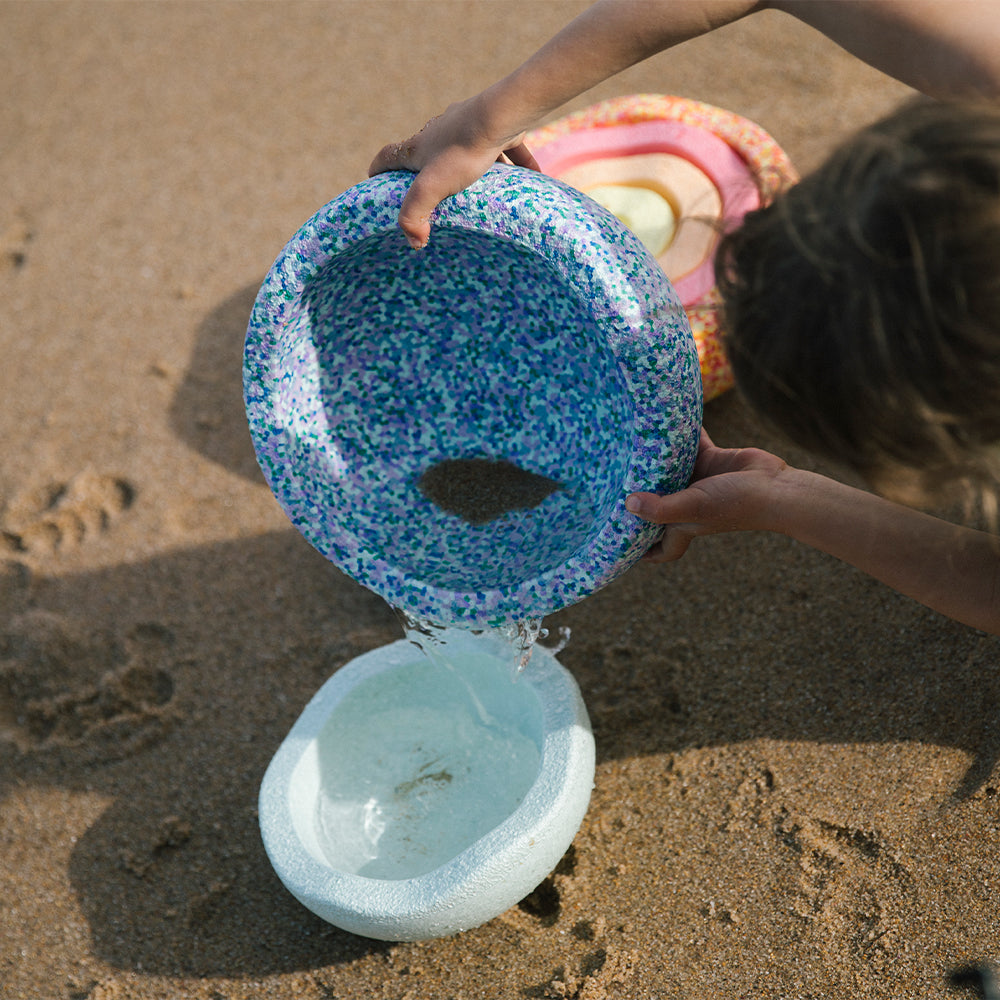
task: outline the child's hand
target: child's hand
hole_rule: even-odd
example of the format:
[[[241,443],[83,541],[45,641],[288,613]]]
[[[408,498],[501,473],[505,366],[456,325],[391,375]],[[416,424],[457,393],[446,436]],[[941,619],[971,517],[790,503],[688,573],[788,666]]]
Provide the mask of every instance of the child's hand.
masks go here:
[[[426,246],[430,231],[430,215],[441,200],[464,189],[481,177],[492,164],[506,159],[516,165],[538,170],[537,162],[523,143],[523,133],[504,137],[490,137],[483,127],[478,97],[451,106],[443,114],[431,120],[416,134],[406,141],[385,146],[376,156],[369,168],[369,176],[391,170],[407,170],[417,173],[406,195],[400,210],[399,223],[411,246],[418,249]]]
[[[788,467],[782,459],[760,449],[724,449],[716,447],[706,432],[702,430],[699,451],[691,483],[685,490],[665,497],[650,493],[633,493],[627,500],[628,510],[645,520],[667,526],[660,541],[651,547],[644,558],[658,562],[677,560],[683,555],[694,538],[706,534],[775,527],[765,521],[769,509],[768,498],[776,486],[778,475]]]
[[[662,539],[646,555],[653,561],[669,561],[681,557],[696,536],[736,530],[766,530],[780,533],[844,561],[932,608],[972,627],[1000,635],[1000,563],[995,536],[908,508],[813,472],[792,468],[775,456],[758,449],[719,449],[703,431],[691,486],[678,493],[662,497],[648,493],[632,494],[627,501],[630,511],[649,521],[667,526]]]

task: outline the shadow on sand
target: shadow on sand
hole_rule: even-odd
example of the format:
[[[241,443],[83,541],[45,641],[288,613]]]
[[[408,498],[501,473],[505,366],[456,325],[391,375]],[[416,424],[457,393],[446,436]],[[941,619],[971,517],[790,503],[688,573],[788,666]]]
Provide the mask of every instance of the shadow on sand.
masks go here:
[[[266,764],[306,702],[331,673],[354,655],[400,638],[400,628],[386,603],[337,572],[292,530],[198,547],[78,576],[33,579],[13,562],[2,582],[7,599],[0,613],[0,660],[16,661],[18,682],[2,690],[22,728],[0,743],[0,782],[104,793],[112,802],[72,850],[70,873],[101,961],[151,974],[258,976],[349,961],[387,947],[340,931],[312,916],[283,889],[266,859],[256,825],[256,797]],[[591,713],[601,761],[764,739],[824,744],[917,742],[958,748],[970,756],[970,769],[954,796],[967,796],[987,782],[1000,753],[998,643],[933,614],[838,564],[777,537],[749,535],[707,540],[671,568],[638,567],[603,591],[549,621],[572,628],[573,638],[560,658],[576,675]],[[238,391],[239,349],[254,290],[244,288],[208,316],[172,414],[177,433],[228,468],[256,476]],[[707,422],[719,441],[762,437],[736,399],[713,403]],[[743,593],[738,606],[722,606],[717,594]],[[109,607],[107,593],[131,595],[126,605]],[[215,409],[219,421],[199,425],[198,414]]]

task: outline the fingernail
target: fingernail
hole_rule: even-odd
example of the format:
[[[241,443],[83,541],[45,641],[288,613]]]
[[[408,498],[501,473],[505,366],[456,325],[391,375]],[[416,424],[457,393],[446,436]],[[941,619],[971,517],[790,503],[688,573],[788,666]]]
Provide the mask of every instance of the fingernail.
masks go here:
[[[639,512],[641,504],[639,498],[634,495],[631,495],[626,498],[625,505],[627,510],[635,515]]]
[[[422,241],[411,237],[407,237],[408,242],[411,248],[415,250],[420,250],[425,248],[427,244],[426,240]]]

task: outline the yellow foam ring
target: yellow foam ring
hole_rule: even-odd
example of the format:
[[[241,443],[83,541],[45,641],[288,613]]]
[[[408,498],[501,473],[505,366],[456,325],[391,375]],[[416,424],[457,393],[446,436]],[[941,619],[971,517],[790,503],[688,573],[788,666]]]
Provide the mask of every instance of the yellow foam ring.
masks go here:
[[[645,186],[626,184],[601,184],[588,189],[587,194],[610,211],[640,239],[654,257],[659,256],[670,245],[676,229],[677,219],[672,205],[662,194]]]

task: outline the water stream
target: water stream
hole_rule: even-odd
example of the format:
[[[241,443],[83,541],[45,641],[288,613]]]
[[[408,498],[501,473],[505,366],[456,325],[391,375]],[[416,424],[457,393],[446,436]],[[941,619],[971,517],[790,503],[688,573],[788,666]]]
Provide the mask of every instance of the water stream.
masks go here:
[[[543,626],[542,619],[527,619],[481,629],[470,630],[472,634],[482,637],[484,646],[493,646],[495,656],[498,650],[502,651],[501,658],[510,663],[512,676],[515,680],[529,663],[535,646],[549,637],[551,631]],[[450,628],[426,619],[417,618],[395,606],[394,611],[403,628],[405,637],[419,648],[432,660],[440,665],[448,666],[442,652]],[[546,647],[554,656],[565,649],[572,633],[568,627],[562,626],[557,630],[555,643]]]
[[[548,634],[536,621],[473,633],[451,629],[414,619],[396,608],[407,638],[425,654],[419,661],[371,677],[344,697],[319,738],[320,766],[324,776],[315,814],[316,836],[331,866],[370,878],[411,878],[436,868],[505,820],[518,806],[536,779],[541,759],[541,710],[529,684],[513,685],[530,658],[537,640]]]

